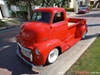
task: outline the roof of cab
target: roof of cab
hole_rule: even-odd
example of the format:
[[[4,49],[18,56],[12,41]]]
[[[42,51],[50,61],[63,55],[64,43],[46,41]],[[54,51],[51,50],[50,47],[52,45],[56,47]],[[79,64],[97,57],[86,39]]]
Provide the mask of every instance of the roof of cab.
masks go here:
[[[48,7],[46,8],[41,8],[34,10],[37,11],[45,11],[54,12],[55,13],[60,11],[64,11],[64,8],[52,7]]]

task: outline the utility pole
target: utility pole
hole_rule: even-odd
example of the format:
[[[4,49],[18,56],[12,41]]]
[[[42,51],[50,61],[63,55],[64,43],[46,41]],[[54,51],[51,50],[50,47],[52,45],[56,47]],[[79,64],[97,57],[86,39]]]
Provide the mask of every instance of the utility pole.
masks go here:
[[[88,0],[86,0],[86,5],[88,5]]]
[[[76,7],[75,12],[78,13],[78,10],[79,6],[78,8],[79,2],[79,0],[76,0]]]

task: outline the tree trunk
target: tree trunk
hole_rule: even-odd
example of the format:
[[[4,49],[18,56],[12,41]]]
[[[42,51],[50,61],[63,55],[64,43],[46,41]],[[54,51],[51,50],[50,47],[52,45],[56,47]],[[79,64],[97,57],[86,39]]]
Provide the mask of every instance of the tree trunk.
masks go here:
[[[31,1],[29,0],[28,3],[28,20],[30,20],[32,12]]]

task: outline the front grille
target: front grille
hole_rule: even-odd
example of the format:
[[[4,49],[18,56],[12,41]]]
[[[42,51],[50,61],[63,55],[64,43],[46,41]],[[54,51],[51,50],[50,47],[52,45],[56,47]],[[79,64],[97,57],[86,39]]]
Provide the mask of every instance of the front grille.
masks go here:
[[[30,58],[32,53],[31,50],[28,49],[22,46],[18,43],[18,48],[24,56],[28,57],[29,58]]]

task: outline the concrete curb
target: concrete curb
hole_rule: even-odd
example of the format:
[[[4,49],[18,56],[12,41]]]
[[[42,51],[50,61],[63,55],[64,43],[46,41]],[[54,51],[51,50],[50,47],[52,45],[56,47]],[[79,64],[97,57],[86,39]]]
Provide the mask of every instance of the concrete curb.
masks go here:
[[[0,27],[0,31],[12,28],[19,26],[24,22],[28,21],[27,20],[16,18],[7,18],[13,20],[14,20],[18,22],[18,24],[15,24],[7,26]]]

